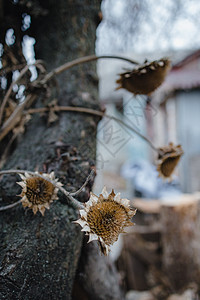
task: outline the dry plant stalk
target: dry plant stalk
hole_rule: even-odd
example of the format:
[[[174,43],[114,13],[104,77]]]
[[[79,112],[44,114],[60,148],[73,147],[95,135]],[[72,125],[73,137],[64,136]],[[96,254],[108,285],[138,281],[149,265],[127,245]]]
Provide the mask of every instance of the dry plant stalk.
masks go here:
[[[22,180],[23,181],[17,182],[22,188],[22,193],[19,195],[22,199],[13,204],[5,207],[0,207],[0,211],[2,211],[13,207],[20,203],[25,207],[31,208],[35,215],[38,211],[44,216],[45,209],[49,209],[52,202],[58,199],[57,193],[60,189],[71,200],[76,209],[80,209],[81,218],[73,222],[80,224],[83,228],[81,229],[89,235],[89,241],[97,240],[99,244],[101,252],[105,255],[108,255],[112,244],[117,241],[119,234],[124,232],[124,227],[135,225],[131,222],[131,218],[135,215],[136,211],[130,208],[129,201],[128,199],[121,199],[120,194],[121,193],[115,194],[113,190],[109,195],[105,187],[99,197],[91,193],[90,199],[84,204],[79,202],[63,188],[61,183],[55,177],[54,172],[47,174],[45,173],[41,174],[37,172],[30,172],[22,170],[7,170],[3,171],[0,171],[0,175],[7,174],[19,173]],[[94,171],[92,171],[81,188],[73,194],[79,194],[85,185],[86,185]]]
[[[94,174],[94,170],[92,170],[82,186],[76,191],[71,193],[65,190],[60,182],[54,178],[54,174],[50,175],[51,174],[44,174],[36,172],[33,172],[25,170],[0,170],[0,175],[11,174],[19,174],[23,181],[18,184],[23,188],[21,195],[22,199],[12,204],[0,208],[0,212],[14,207],[20,203],[25,204],[24,207],[27,206],[35,210],[34,205],[40,205],[44,203],[50,204],[51,200],[55,200],[58,189],[70,200],[70,204],[76,208],[81,209],[84,205],[77,200],[72,196],[78,195],[82,191],[89,181]],[[53,198],[50,199],[49,193],[50,189],[54,193]],[[27,191],[27,181],[28,183],[28,194]],[[20,175],[24,173],[24,176]],[[39,181],[39,178],[43,180]],[[54,191],[52,186],[54,186]],[[38,206],[38,210],[40,211]]]
[[[132,209],[131,210],[128,199],[121,199],[120,193],[116,194],[112,191],[109,195],[105,187],[99,196],[95,196],[92,192],[89,201],[83,204],[76,200],[73,196],[79,194],[86,185],[92,175],[90,174],[81,188],[74,193],[70,193],[63,188],[61,183],[55,177],[53,171],[51,174],[32,172],[21,170],[9,170],[5,171],[0,171],[0,175],[16,173],[20,174],[22,181],[17,183],[22,187],[21,200],[5,207],[0,207],[0,212],[15,206],[20,203],[25,207],[32,209],[35,215],[38,210],[44,217],[45,209],[49,209],[52,202],[58,199],[57,194],[59,190],[64,193],[74,207],[80,210],[80,219],[74,222],[80,224],[83,230],[89,237],[89,243],[93,240],[97,240],[101,251],[104,255],[108,255],[111,245],[117,241],[120,233],[124,232],[125,227],[135,225],[130,221],[137,211]],[[36,79],[32,86],[38,88],[42,88],[55,76],[78,64],[96,60],[102,58],[110,58],[121,59],[140,66],[129,72],[122,73],[117,81],[120,86],[116,89],[123,88],[136,95],[141,94],[149,95],[162,84],[170,67],[170,62],[167,58],[140,65],[136,62],[122,57],[114,56],[97,56],[93,55],[91,56],[83,57],[67,63],[55,69],[41,78]],[[171,143],[166,147],[157,149],[148,139],[126,123],[115,117],[108,115],[104,112],[81,107],[59,106],[48,107],[24,110],[29,107],[37,97],[34,93],[29,93],[23,103],[16,106],[14,110],[4,123],[0,129],[0,141],[22,120],[24,113],[28,115],[47,111],[51,113],[62,111],[71,111],[90,114],[115,120],[133,131],[147,142],[154,150],[158,152],[158,170],[161,176],[169,179],[183,152],[181,145],[175,146]],[[9,101],[9,96],[16,81],[11,84],[7,92],[0,109],[0,125],[5,108]],[[24,66],[17,81],[27,72],[29,66]]]
[[[141,85],[141,79],[146,78],[146,85],[142,83],[143,88],[145,85],[148,90],[148,82],[151,90],[154,90],[156,84],[156,88],[162,83],[165,77],[170,64],[170,61],[167,59],[161,59],[161,60],[152,62],[139,67],[131,72],[128,72],[121,74],[121,78],[117,81],[121,86],[117,88],[125,88],[130,91],[136,94],[149,94],[147,92],[145,93],[141,90],[134,91],[133,85],[135,80],[134,76],[141,76],[138,84]],[[92,55],[90,56],[82,57],[62,65],[60,67],[56,68],[44,76],[43,79],[36,79],[33,83],[33,87],[41,87],[46,85],[54,76],[59,74],[79,64],[97,60],[100,59],[118,59],[123,60],[136,65],[139,65],[139,63],[130,59],[124,57],[104,55],[100,56]],[[26,107],[36,99],[36,95],[29,94],[23,103],[18,105],[7,121],[3,125],[0,129],[0,141],[15,127],[21,118]],[[65,111],[76,111],[95,114],[93,115],[104,116],[113,119],[127,127],[149,143],[149,144],[156,152],[157,149],[148,138],[144,136],[138,132],[133,128],[122,121],[114,117],[106,115],[106,114],[92,110],[83,108],[78,108],[74,107],[70,109],[71,108],[67,107],[62,110]],[[3,101],[3,105],[1,108],[0,118],[3,111],[4,107],[8,97],[6,96]],[[56,108],[51,108],[51,112],[57,111],[61,111],[63,107],[54,107]],[[28,66],[26,66],[21,72],[21,77],[27,72]],[[42,61],[38,61],[34,64],[39,67]],[[7,94],[10,94],[11,87],[10,87]],[[43,108],[40,110],[46,111],[47,108]],[[130,82],[132,83],[127,85],[126,82]],[[129,85],[131,86],[129,89]]]

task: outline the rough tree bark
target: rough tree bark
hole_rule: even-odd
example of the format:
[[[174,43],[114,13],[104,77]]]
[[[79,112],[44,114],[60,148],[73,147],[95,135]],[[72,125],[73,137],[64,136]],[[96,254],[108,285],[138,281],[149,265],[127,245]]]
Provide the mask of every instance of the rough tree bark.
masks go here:
[[[71,299],[71,292],[81,248],[82,235],[79,227],[70,221],[77,219],[77,213],[73,208],[66,204],[66,200],[60,194],[60,200],[53,203],[50,210],[45,212],[44,218],[38,213],[34,216],[31,211],[26,211],[20,206],[0,213],[0,299]],[[26,132],[18,142],[16,148],[7,162],[3,169],[16,168],[49,172],[54,170],[56,174],[67,186],[69,190],[74,190],[82,185],[90,170],[90,166],[95,164],[95,142],[96,128],[99,118],[73,113],[60,113],[57,121],[47,127],[47,117],[35,115],[27,126]],[[32,24],[31,28],[32,34],[36,39],[36,50],[37,58],[43,59],[46,63],[48,71],[73,58],[94,53],[95,37],[96,26],[95,21],[101,1],[97,0],[72,1],[68,0],[49,0],[47,1],[37,1],[46,12],[43,16],[38,18],[32,17]],[[97,83],[95,71],[95,63],[87,65],[81,65],[59,76],[50,98],[58,97],[58,104],[63,105],[78,105],[87,107],[98,108],[97,95]],[[19,178],[15,176],[4,176],[1,180],[0,187],[1,205],[5,205],[18,199],[19,189],[15,183]],[[90,187],[89,185],[79,198],[83,201],[87,200]],[[47,100],[40,97],[40,103],[44,100],[46,105]],[[34,1],[28,1],[34,5]]]
[[[88,237],[84,239],[83,248],[79,262],[78,268],[75,280],[73,291],[73,300],[122,300],[124,299],[124,295],[121,290],[121,276],[117,273],[116,268],[112,261],[107,257],[103,256],[99,251],[97,243],[91,243],[87,244]]]

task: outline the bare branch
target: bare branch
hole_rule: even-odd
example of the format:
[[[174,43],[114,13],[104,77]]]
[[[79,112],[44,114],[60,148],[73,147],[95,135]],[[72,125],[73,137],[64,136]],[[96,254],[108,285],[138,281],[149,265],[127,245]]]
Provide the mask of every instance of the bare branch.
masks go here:
[[[18,201],[6,206],[0,207],[0,211],[2,211],[7,210],[16,206],[21,203],[21,199],[19,200]]]
[[[2,122],[3,112],[10,95],[12,91],[14,85],[18,83],[16,82],[19,82],[22,77],[26,74],[30,67],[31,66],[36,66],[42,62],[41,60],[37,60],[35,63],[27,65],[22,69],[17,79],[11,83],[11,84],[4,98],[0,108],[0,125]]]
[[[49,80],[53,78],[53,76],[57,75],[73,67],[74,66],[79,64],[106,58],[112,59],[118,59],[126,61],[133,64],[137,64],[138,65],[139,63],[130,59],[124,57],[108,55],[97,56],[95,55],[90,55],[92,56],[87,56],[76,59],[70,62],[66,63],[46,74],[44,78],[40,81],[36,80],[32,83],[37,87],[37,83],[41,86],[46,84]],[[13,113],[5,123],[2,127],[0,131],[0,142],[8,133],[8,132],[14,128],[21,116],[26,103],[23,102],[23,105],[19,104]],[[3,102],[0,108],[0,125],[1,123],[4,109],[11,93],[14,85],[15,84],[21,79],[28,70],[30,66],[34,65],[36,66],[42,63],[40,59],[33,64],[31,65],[26,65],[22,70],[19,76],[16,81],[12,82],[3,100]],[[35,99],[35,95],[30,94],[26,97],[29,98]],[[18,120],[16,117],[17,114]]]
[[[28,65],[26,65],[22,70],[20,73],[20,74],[16,80],[12,82],[4,98],[0,108],[0,125],[2,120],[3,114],[3,112],[7,102],[12,91],[13,87],[25,74],[29,69]]]
[[[37,96],[33,94],[29,94],[26,98],[22,104],[19,104],[11,115],[6,122],[5,122],[0,130],[0,141],[11,131],[20,120],[24,110],[25,106],[31,103],[35,100]]]
[[[0,76],[1,76],[8,73],[12,72],[16,70],[20,70],[24,68],[26,65],[26,63],[22,63],[24,64],[15,65],[7,67],[1,68],[0,71]]]
[[[124,57],[111,55],[104,55],[100,56],[93,55],[89,56],[82,57],[66,63],[48,73],[41,82],[41,84],[44,84],[48,82],[52,77],[61,73],[79,64],[85,63],[87,62],[94,61],[100,59],[117,59],[126,61],[133,64],[139,65],[139,63],[130,59]]]
[[[75,192],[69,194],[72,196],[78,195],[84,188],[87,184],[91,178],[95,173],[95,172],[96,171],[92,170],[86,179],[86,180],[80,189]]]
[[[148,138],[140,133],[134,128],[127,124],[121,120],[115,117],[104,113],[104,112],[91,109],[82,107],[61,106],[60,106],[55,106],[51,108],[47,108],[43,107],[43,108],[30,109],[27,111],[29,114],[45,112],[51,110],[56,112],[63,111],[71,111],[85,113],[94,115],[104,117],[115,120],[115,121],[120,123],[127,128],[132,131],[148,143],[153,150],[157,152],[159,151]]]

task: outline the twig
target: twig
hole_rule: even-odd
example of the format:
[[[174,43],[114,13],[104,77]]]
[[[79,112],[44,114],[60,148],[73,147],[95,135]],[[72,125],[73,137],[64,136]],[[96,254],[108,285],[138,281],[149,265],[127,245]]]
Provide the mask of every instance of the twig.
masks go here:
[[[115,117],[108,115],[105,114],[105,117],[112,119],[120,123],[132,131],[136,134],[141,138],[147,142],[154,151],[158,152],[158,150],[148,138],[140,133],[135,129],[121,120]]]
[[[5,107],[11,93],[14,85],[22,78],[29,69],[28,65],[26,65],[22,70],[19,75],[17,79],[11,83],[11,84],[4,98],[0,108],[0,124],[1,124],[3,113]]]
[[[25,99],[23,103],[18,105],[14,111],[11,115],[6,121],[3,125],[1,129],[0,130],[0,141],[12,130],[19,121],[26,105],[33,102],[36,98],[37,96],[33,94],[29,94]]]
[[[41,108],[31,109],[27,110],[27,113],[31,114],[35,113],[39,113],[44,112],[51,110],[56,112],[63,111],[71,111],[85,113],[99,116],[104,117],[115,120],[115,121],[120,123],[127,128],[132,131],[146,141],[154,151],[158,152],[158,150],[148,138],[140,133],[135,129],[121,120],[113,116],[106,114],[103,112],[92,109],[81,107],[62,106],[55,106],[51,108],[44,108],[46,107]]]
[[[11,83],[11,84],[4,98],[0,108],[0,123],[1,125],[3,114],[3,112],[10,95],[12,91],[14,85],[18,83],[21,78],[25,75],[28,70],[29,70],[30,66],[38,66],[36,65],[41,64],[41,60],[37,60],[35,63],[27,65],[22,69],[17,79]]]
[[[73,196],[77,195],[82,191],[89,181],[94,174],[95,172],[96,171],[92,170],[86,179],[84,183],[81,187],[81,188],[76,191],[77,192],[70,193],[71,196]]]
[[[57,106],[57,105],[53,107],[43,107],[39,108],[29,109],[27,111],[28,114],[41,113],[46,112],[51,110],[52,111],[58,112],[61,111],[68,111],[77,112],[86,113],[99,116],[101,117],[105,116],[104,112],[95,110],[93,109],[81,107],[63,106]]]
[[[7,210],[16,206],[21,203],[21,199],[19,200],[18,201],[6,206],[0,207],[0,211],[2,211]]]
[[[94,61],[100,59],[117,59],[126,61],[133,64],[139,65],[139,63],[130,59],[124,57],[112,55],[103,55],[101,56],[92,55],[88,56],[82,57],[66,63],[48,73],[40,83],[43,85],[44,84],[48,82],[52,77],[61,73],[79,64],[85,63],[87,62]]]
[[[84,205],[74,198],[72,195],[77,194],[78,194],[80,189],[74,193],[71,193],[67,191],[62,187],[58,185],[58,183],[49,179],[38,173],[32,172],[33,171],[21,170],[16,170],[12,169],[10,170],[4,170],[0,171],[0,175],[11,174],[23,174],[27,173],[34,176],[40,177],[54,185],[57,188],[62,192],[70,199],[72,204],[75,208],[80,209],[84,208]],[[20,203],[20,201],[18,201],[16,202],[12,204],[11,205],[14,205],[10,207],[10,205],[7,206],[9,208],[1,207],[0,206],[0,211],[3,210],[5,210],[15,206],[16,205]],[[87,178],[86,181],[88,182],[89,179]],[[90,175],[92,173],[91,171]],[[89,177],[91,175],[87,176]]]
[[[79,64],[97,60],[100,59],[118,59],[126,61],[133,64],[137,64],[138,65],[139,63],[130,59],[124,57],[111,55],[104,55],[100,56],[92,55],[91,56],[87,56],[76,59],[70,62],[64,64],[48,73],[43,79],[38,82],[40,86],[46,84],[52,77],[61,73],[69,69],[74,66]],[[12,91],[13,86],[14,86],[28,70],[31,65],[27,65],[21,72],[19,76],[16,81],[12,83],[4,98],[3,102],[0,108],[0,125],[2,118],[4,109],[7,102],[9,98],[9,96]],[[12,115],[10,117],[2,127],[0,133],[0,141],[2,140],[9,131],[13,129],[17,122],[14,122],[14,118],[16,120],[15,114],[15,110]],[[18,105],[19,107],[16,108],[18,116],[20,119],[23,112],[22,106]],[[36,66],[36,65],[41,63],[41,60],[37,60],[34,64],[31,64]],[[31,95],[30,93],[27,97]],[[37,83],[37,80],[34,82]]]
[[[26,63],[24,63],[22,64],[16,65],[7,67],[1,68],[0,72],[0,76],[2,76],[4,74],[17,70],[19,70],[25,67],[26,65]]]

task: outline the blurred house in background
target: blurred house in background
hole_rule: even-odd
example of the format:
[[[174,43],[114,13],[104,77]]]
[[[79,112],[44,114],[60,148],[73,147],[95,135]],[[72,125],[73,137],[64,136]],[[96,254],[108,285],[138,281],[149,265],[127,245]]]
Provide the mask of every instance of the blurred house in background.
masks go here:
[[[172,61],[172,68],[165,81],[157,91],[152,95],[150,104],[146,105],[147,101],[147,96],[139,96],[135,97],[130,93],[123,89],[116,91],[116,83],[117,75],[125,69],[132,69],[134,66],[122,61],[116,60],[103,60],[98,63],[98,70],[100,82],[100,99],[102,104],[106,109],[108,114],[113,115],[134,128],[142,134],[147,136],[156,146],[164,146],[170,142],[181,143],[185,153],[181,160],[174,176],[175,180],[170,187],[160,179],[157,178],[157,174],[153,165],[156,157],[154,153],[146,142],[125,127],[114,120],[104,119],[100,122],[97,139],[97,168],[98,174],[94,188],[95,193],[101,192],[98,187],[105,185],[110,189],[115,188],[127,197],[132,197],[137,189],[136,183],[140,181],[140,186],[150,186],[149,191],[141,192],[141,197],[162,198],[166,191],[174,193],[179,190],[177,181],[181,181],[181,192],[192,192],[200,190],[200,181],[199,177],[200,163],[200,50],[190,54],[183,52],[176,52],[168,54],[159,54],[149,55],[148,60],[154,60],[166,56],[170,57]],[[147,58],[143,56],[128,55],[126,56],[142,63]],[[134,176],[140,176],[140,178],[134,178],[126,179],[129,177],[122,175],[131,173],[134,169]],[[141,170],[136,174],[135,169]],[[126,171],[123,166],[127,167]],[[149,176],[150,173],[155,175]],[[144,183],[141,182],[143,177]]]
[[[192,192],[200,190],[200,178],[199,174],[200,166],[200,87],[200,50],[198,50],[185,57],[181,60],[174,63],[172,62],[172,68],[163,84],[152,96],[152,104],[157,106],[157,113],[150,119],[148,119],[148,126],[152,129],[150,133],[151,137],[155,144],[160,146],[171,141],[175,143],[181,143],[184,150],[184,155],[181,159],[179,171],[179,175],[182,188],[180,189],[184,192]]]

